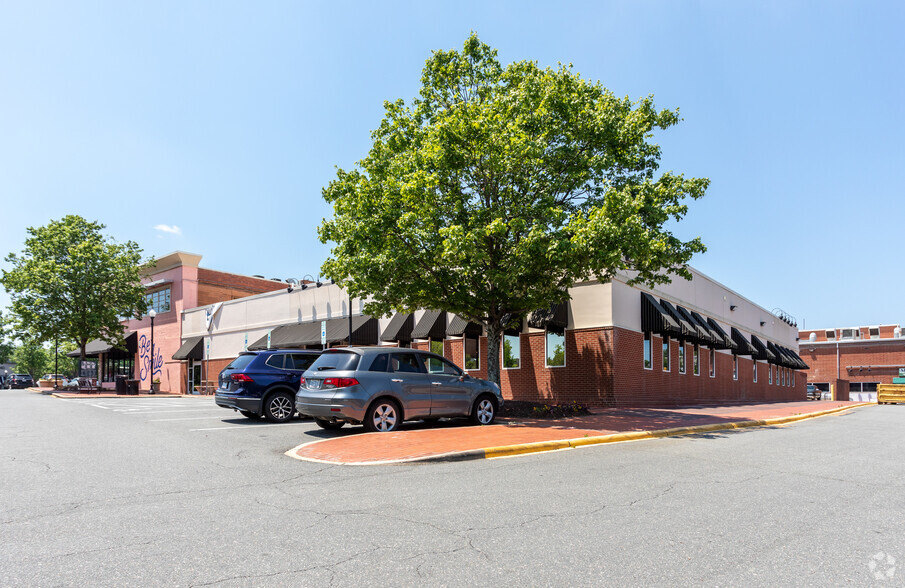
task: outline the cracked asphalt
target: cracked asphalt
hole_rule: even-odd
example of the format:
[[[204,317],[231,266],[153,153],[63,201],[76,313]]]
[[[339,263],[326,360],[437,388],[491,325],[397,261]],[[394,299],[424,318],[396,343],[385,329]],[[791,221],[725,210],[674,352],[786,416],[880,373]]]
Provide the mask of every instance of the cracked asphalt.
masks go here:
[[[98,586],[493,585],[869,585],[876,571],[888,572],[888,553],[901,565],[882,585],[905,584],[905,443],[902,436],[905,406],[877,406],[784,426],[607,445],[494,460],[367,467],[329,466],[290,459],[282,452],[322,433],[309,421],[270,428],[208,408],[209,398],[127,412],[20,391],[1,391],[4,406],[0,418],[0,586]]]

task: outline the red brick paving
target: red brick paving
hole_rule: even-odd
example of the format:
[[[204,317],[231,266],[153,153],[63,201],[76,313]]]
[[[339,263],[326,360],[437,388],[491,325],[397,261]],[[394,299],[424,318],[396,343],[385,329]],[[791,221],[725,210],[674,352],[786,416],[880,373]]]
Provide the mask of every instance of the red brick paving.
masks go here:
[[[301,446],[295,453],[300,458],[338,463],[373,463],[431,457],[451,453],[517,444],[572,439],[635,431],[647,431],[710,424],[769,419],[823,411],[860,403],[836,401],[806,401],[799,402],[677,408],[595,409],[595,414],[558,420],[526,419],[513,419],[488,427],[465,426],[459,421],[442,422],[429,428],[419,423],[406,423],[401,431],[390,433],[363,433],[361,427],[347,427],[339,431],[318,431],[326,439]]]

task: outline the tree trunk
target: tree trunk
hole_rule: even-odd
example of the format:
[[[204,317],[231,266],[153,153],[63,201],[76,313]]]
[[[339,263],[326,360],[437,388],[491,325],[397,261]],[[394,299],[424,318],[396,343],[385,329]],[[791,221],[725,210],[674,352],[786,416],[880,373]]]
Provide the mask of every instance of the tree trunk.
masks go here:
[[[498,321],[487,324],[487,374],[488,380],[500,386],[500,375],[501,377],[500,364],[501,359],[500,346],[501,338],[503,330],[501,325]]]

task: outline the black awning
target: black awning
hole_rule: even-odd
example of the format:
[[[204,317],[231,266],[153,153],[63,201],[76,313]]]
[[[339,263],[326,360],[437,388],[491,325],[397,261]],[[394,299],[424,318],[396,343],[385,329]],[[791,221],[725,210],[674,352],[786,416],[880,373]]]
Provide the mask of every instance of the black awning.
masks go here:
[[[124,348],[116,346],[102,339],[96,339],[91,341],[86,344],[86,357],[97,357],[101,354],[107,354],[119,358],[126,358],[133,355],[137,352],[137,332],[128,332],[124,338]],[[80,350],[76,350],[66,354],[69,357],[80,357]]]
[[[685,319],[695,330],[696,334],[692,341],[694,343],[709,345],[715,344],[717,341],[715,336],[711,333],[710,329],[698,323],[687,309],[676,304],[676,309],[679,313],[681,317]]]
[[[690,311],[690,314],[696,325],[701,327],[709,334],[710,340],[709,344],[714,347],[717,345],[722,344],[723,338],[718,332],[714,331],[705,318],[695,311]]]
[[[411,335],[413,339],[426,339],[443,340],[446,335],[446,311],[437,311],[427,310],[422,316],[415,326]]]
[[[796,365],[796,369],[803,369],[807,370],[809,367],[801,358],[796,352],[790,349],[787,349],[788,353],[790,354],[794,361]]]
[[[641,319],[642,331],[649,333],[654,333],[666,336],[679,336],[681,333],[681,329],[678,324],[653,296],[645,292],[641,292]]]
[[[531,312],[528,318],[528,326],[532,328],[543,329],[563,335],[568,325],[568,302],[566,301],[561,303],[552,305],[548,308],[544,309],[539,309]]]
[[[732,339],[713,318],[707,317],[707,323],[711,330],[721,339],[714,346],[715,349],[728,349],[736,352],[739,346]]]
[[[777,345],[777,347],[785,357],[787,361],[787,367],[794,369],[801,369],[800,358],[798,358],[794,352],[790,349]]]
[[[412,333],[414,326],[414,317],[413,313],[397,313],[391,319],[388,325],[380,337],[381,341],[390,342],[394,341],[403,342],[410,342],[412,339]]]
[[[786,362],[780,351],[776,347],[774,343],[767,341],[767,347],[768,353],[772,353],[775,359],[771,360],[767,360],[777,365],[782,366],[786,366]]]
[[[734,327],[731,327],[731,338],[738,345],[737,355],[745,355],[754,356],[757,352],[747,337],[744,336],[739,330]]]
[[[378,341],[378,332],[379,328],[377,319],[367,315],[359,315],[351,317],[351,345],[376,345]],[[348,316],[326,320],[326,338],[328,343],[335,342],[348,342],[350,338],[350,321]],[[320,332],[318,328],[317,340],[307,344],[317,344],[321,342]]]
[[[293,323],[276,327],[270,332],[270,348],[301,348],[309,344],[320,344],[320,321],[315,322]],[[268,339],[267,334],[248,346],[248,351],[260,351],[268,348]]]
[[[481,337],[483,330],[482,325],[471,322],[463,318],[458,315],[454,315],[446,331],[447,336]]]
[[[697,331],[691,323],[680,315],[678,311],[672,303],[666,300],[661,298],[660,303],[661,307],[665,309],[670,316],[674,319],[679,326],[680,332],[679,336],[686,339],[696,339],[698,335]]]
[[[334,342],[347,342],[349,337],[349,317],[341,317],[319,321],[313,321],[277,326],[271,333],[270,348],[288,349],[301,348],[311,345],[320,345],[322,341],[321,332],[321,323],[325,322],[326,339],[328,344]],[[378,324],[376,319],[367,315],[352,316],[352,345],[376,345],[378,341]],[[248,346],[248,351],[258,351],[267,349],[267,335]]]
[[[764,360],[772,362],[775,362],[775,356],[764,344],[759,338],[752,334],[751,341],[756,351],[756,355],[752,356],[754,360]]]
[[[190,359],[195,360],[199,360],[203,359],[203,341],[204,337],[189,337],[173,355],[172,359],[181,361]]]

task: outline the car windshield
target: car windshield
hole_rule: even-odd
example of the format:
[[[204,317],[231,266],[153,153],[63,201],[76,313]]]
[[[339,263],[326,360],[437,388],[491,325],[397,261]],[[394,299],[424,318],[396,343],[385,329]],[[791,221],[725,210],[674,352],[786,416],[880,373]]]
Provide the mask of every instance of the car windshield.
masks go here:
[[[342,371],[352,371],[357,369],[360,356],[354,352],[348,351],[327,351],[318,358],[311,366],[308,370],[317,371],[327,371],[331,370]]]
[[[236,370],[245,368],[257,355],[251,354],[244,354],[239,356],[230,363],[225,369],[236,369]]]

